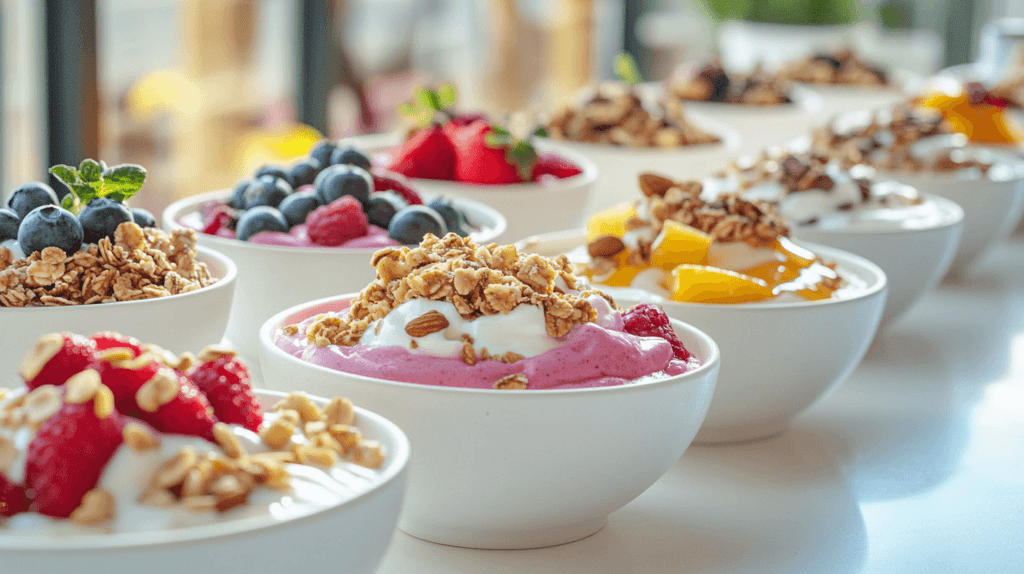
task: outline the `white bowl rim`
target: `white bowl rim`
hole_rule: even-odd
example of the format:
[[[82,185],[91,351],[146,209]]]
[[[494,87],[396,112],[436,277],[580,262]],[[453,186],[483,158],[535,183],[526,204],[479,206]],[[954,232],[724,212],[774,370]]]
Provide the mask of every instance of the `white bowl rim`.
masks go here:
[[[852,304],[860,300],[868,298],[887,288],[888,279],[884,271],[874,263],[862,257],[846,251],[800,240],[791,240],[796,244],[812,251],[826,261],[831,260],[837,262],[839,268],[848,267],[859,269],[860,274],[872,276],[873,280],[865,288],[856,294],[840,298],[784,302],[772,302],[728,304],[682,302],[665,299],[654,303],[663,307],[720,309],[724,312],[746,312],[750,310],[781,312],[795,308],[808,308],[837,305]],[[585,229],[575,229],[532,236],[516,243],[516,247],[536,241],[542,242],[579,240],[581,246],[586,236]],[[593,286],[600,289],[600,283]]]
[[[323,246],[311,247],[302,247],[256,244],[244,241],[208,234],[195,230],[205,241],[209,241],[211,245],[237,248],[242,246],[255,252],[274,253],[284,253],[294,256],[301,254],[327,255],[332,254],[370,254],[386,247],[340,248]],[[216,190],[186,197],[176,201],[167,207],[162,214],[162,224],[165,229],[192,229],[179,223],[178,219],[187,213],[195,211],[198,206],[204,203],[214,201],[222,201],[230,198],[231,190]],[[474,209],[485,213],[497,222],[486,235],[480,234],[486,239],[474,240],[480,243],[486,243],[492,241],[507,230],[507,219],[495,209],[481,202],[461,197],[451,197],[453,203],[469,205]]]
[[[926,200],[934,203],[942,213],[943,217],[937,224],[926,227],[905,228],[903,227],[874,229],[870,228],[808,228],[808,230],[824,234],[879,235],[906,234],[950,228],[962,223],[966,214],[962,207],[957,203],[949,199],[929,193],[919,192]],[[801,227],[797,226],[791,226],[791,230],[798,234]]]
[[[0,307],[0,314],[26,313],[43,311],[55,313],[59,310],[78,309],[108,309],[128,307],[143,305],[157,301],[177,300],[198,297],[220,288],[226,288],[234,282],[238,273],[237,267],[233,260],[217,250],[200,245],[196,245],[197,259],[201,256],[223,266],[225,270],[224,276],[218,279],[215,283],[196,290],[162,297],[157,297],[128,301],[119,301],[104,303],[55,306],[7,307]]]
[[[48,536],[44,535],[18,536],[16,531],[7,531],[0,538],[0,551],[63,551],[132,549],[195,542],[204,542],[248,533],[257,530],[288,527],[296,523],[310,520],[323,514],[337,512],[360,501],[394,481],[407,465],[410,457],[410,443],[402,430],[391,421],[376,413],[354,406],[357,420],[370,420],[394,441],[396,451],[387,453],[384,467],[365,490],[357,495],[333,505],[309,511],[297,516],[281,519],[270,516],[253,516],[216,524],[201,525],[158,531],[93,534],[85,532],[72,536]],[[282,399],[287,393],[263,389],[254,389],[258,397]],[[327,400],[320,397],[310,395],[315,400]]]
[[[263,324],[259,332],[260,344],[274,354],[292,363],[334,376],[341,374],[361,381],[430,393],[458,393],[474,395],[488,395],[494,397],[509,397],[509,400],[525,400],[529,397],[628,392],[639,389],[693,382],[701,378],[720,362],[720,351],[717,344],[708,334],[690,324],[679,320],[670,318],[673,328],[685,331],[688,336],[701,340],[710,350],[708,357],[703,358],[701,364],[696,368],[674,376],[637,383],[610,386],[569,389],[535,389],[524,392],[510,392],[506,390],[450,387],[395,381],[343,372],[307,362],[285,352],[273,343],[273,335],[286,317],[313,307],[349,300],[355,297],[358,293],[349,293],[315,300],[303,303],[277,313]]]
[[[564,145],[559,141],[546,138],[536,138],[544,145],[564,156],[580,167],[582,173],[566,178],[557,178],[541,184],[533,182],[523,182],[508,184],[482,184],[434,179],[408,178],[418,185],[428,188],[450,187],[453,193],[457,193],[461,190],[479,192],[503,191],[520,193],[534,191],[543,191],[560,192],[568,190],[575,190],[590,185],[598,179],[598,169],[596,164],[587,157]],[[371,154],[379,153],[399,144],[401,135],[396,132],[383,133],[355,136],[341,140],[360,148]]]

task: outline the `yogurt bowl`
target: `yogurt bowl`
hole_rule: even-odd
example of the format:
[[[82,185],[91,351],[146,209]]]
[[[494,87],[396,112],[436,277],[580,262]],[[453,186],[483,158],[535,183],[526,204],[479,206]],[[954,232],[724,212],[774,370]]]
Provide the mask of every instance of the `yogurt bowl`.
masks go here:
[[[785,431],[793,419],[846,378],[859,364],[875,334],[884,308],[887,286],[886,274],[876,265],[863,258],[837,249],[810,244],[800,244],[826,261],[835,263],[837,272],[856,287],[838,291],[832,298],[810,301],[772,301],[736,304],[688,303],[673,301],[643,289],[602,287],[622,305],[646,302],[659,304],[671,318],[686,322],[708,333],[726,356],[708,413],[694,440],[698,444],[737,442],[767,438]],[[574,252],[586,244],[586,234],[581,229],[527,239],[521,247],[526,251],[549,255]]]
[[[254,362],[258,356],[258,333],[260,325],[276,312],[291,305],[343,291],[357,290],[373,279],[374,272],[368,261],[376,248],[303,248],[263,245],[197,232],[198,243],[216,249],[231,258],[238,267],[239,278],[225,335],[242,354]],[[162,223],[167,230],[201,227],[204,208],[213,203],[224,203],[231,195],[230,190],[211,192],[183,199],[172,204],[163,212]],[[454,202],[476,229],[470,236],[483,243],[488,243],[503,233],[506,227],[505,218],[497,211],[481,203],[466,199],[459,199]]]
[[[409,448],[405,435],[391,421],[357,406],[355,412],[362,436],[379,442],[388,456],[362,490],[344,495],[334,492],[319,503],[310,505],[288,504],[269,505],[261,512],[217,516],[211,521],[162,529],[141,522],[137,529],[121,530],[116,527],[60,525],[69,527],[49,532],[32,521],[9,527],[0,524],[0,551],[4,556],[5,573],[56,572],[73,562],[77,573],[150,571],[154,574],[178,573],[185,562],[198,572],[287,570],[300,561],[303,568],[368,574],[375,571],[391,539],[403,497]],[[285,397],[282,393],[261,390],[255,392],[264,409]],[[326,399],[312,398],[319,407],[327,405]],[[324,533],[330,533],[330,544],[325,544]],[[116,513],[131,512],[119,506]]]

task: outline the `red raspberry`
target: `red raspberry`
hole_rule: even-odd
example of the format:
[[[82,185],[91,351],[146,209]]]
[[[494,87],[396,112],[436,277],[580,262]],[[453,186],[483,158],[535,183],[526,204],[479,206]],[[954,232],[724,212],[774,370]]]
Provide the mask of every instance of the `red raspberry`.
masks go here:
[[[664,339],[671,344],[676,359],[687,361],[691,356],[672,328],[668,317],[662,310],[655,305],[644,303],[635,306],[622,313],[626,333],[642,337],[656,337]]]
[[[367,216],[363,213],[361,203],[352,196],[344,196],[327,205],[319,207],[308,215],[306,222],[310,239],[316,244],[326,246],[338,246],[346,241],[367,235],[369,231],[369,224]]]
[[[423,204],[422,199],[416,191],[412,188],[410,183],[404,175],[381,168],[376,167],[371,170],[375,192],[388,191],[392,191],[402,197],[411,205]]]
[[[44,384],[61,385],[70,377],[86,368],[91,362],[96,346],[94,342],[81,336],[68,333],[52,333],[40,338],[33,349],[21,364],[20,373],[30,391]]]
[[[160,432],[190,436],[196,436],[214,442],[212,429],[217,420],[213,413],[213,409],[205,396],[185,374],[171,369],[162,369],[160,374],[175,377],[179,386],[179,392],[171,401],[159,407],[156,412],[147,412],[139,408],[136,414],[139,419],[147,423]]]
[[[81,404],[64,404],[58,412],[43,423],[35,437],[27,446],[26,461],[25,488],[33,499],[34,509],[42,514],[57,517],[68,517],[79,505],[85,493],[96,487],[105,467],[123,441],[121,416],[116,412],[104,418],[97,417],[93,399]]]
[[[236,356],[221,356],[215,360],[206,362],[197,366],[189,373],[189,377],[206,396],[213,408],[216,416],[221,422],[240,425],[256,433],[262,421],[261,406],[253,393],[249,372],[246,366]]]
[[[206,234],[214,235],[223,228],[228,227],[235,219],[233,211],[230,207],[224,206],[215,209],[208,214],[204,221],[204,226],[201,231]]]
[[[8,517],[28,510],[29,506],[29,502],[25,491],[23,487],[10,481],[4,474],[0,473],[0,517],[4,516]]]
[[[553,153],[546,153],[539,156],[533,172],[533,180],[536,182],[541,180],[543,176],[551,176],[561,179],[571,177],[582,173],[582,170],[576,165],[563,157]]]

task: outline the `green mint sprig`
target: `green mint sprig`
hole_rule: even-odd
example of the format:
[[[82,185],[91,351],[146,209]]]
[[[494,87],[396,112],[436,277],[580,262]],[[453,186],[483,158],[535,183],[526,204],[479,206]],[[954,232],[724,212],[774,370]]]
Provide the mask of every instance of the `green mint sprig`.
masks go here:
[[[624,52],[617,55],[613,63],[614,73],[625,83],[631,85],[638,85],[644,81],[639,71],[637,64],[630,54]]]
[[[457,92],[452,84],[446,83],[434,90],[427,88],[420,88],[416,91],[413,102],[404,104],[399,109],[400,115],[407,118],[417,125],[423,126],[433,121],[436,114],[440,113],[446,115],[449,120],[453,114],[449,111],[455,104],[457,100]]]
[[[524,139],[518,139],[508,130],[499,126],[492,126],[491,131],[485,137],[484,143],[489,147],[497,149],[505,149],[505,156],[507,161],[516,167],[517,173],[523,181],[532,181],[533,172],[538,160],[538,155],[531,141],[531,137],[541,135],[539,130],[534,132],[531,136]]]
[[[144,167],[133,164],[125,164],[109,167],[103,162],[85,158],[77,168],[62,164],[51,167],[49,171],[71,191],[61,203],[64,208],[76,213],[86,204],[93,199],[103,197],[122,202],[134,195],[143,185],[147,174]]]

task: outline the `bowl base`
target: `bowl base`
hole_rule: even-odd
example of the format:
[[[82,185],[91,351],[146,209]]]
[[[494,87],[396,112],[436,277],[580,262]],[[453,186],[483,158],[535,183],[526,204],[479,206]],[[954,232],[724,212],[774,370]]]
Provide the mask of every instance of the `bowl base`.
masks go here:
[[[449,528],[423,524],[413,524],[406,520],[401,520],[398,526],[400,530],[412,536],[433,543],[466,548],[504,550],[541,548],[560,545],[574,542],[593,535],[604,527],[607,521],[607,515],[602,517],[554,527],[508,531],[493,531],[465,528]]]
[[[780,435],[790,427],[790,419],[774,419],[768,421],[764,421],[742,425],[733,425],[717,427],[702,426],[698,432],[692,444],[697,445],[709,445],[750,442],[768,439]]]

